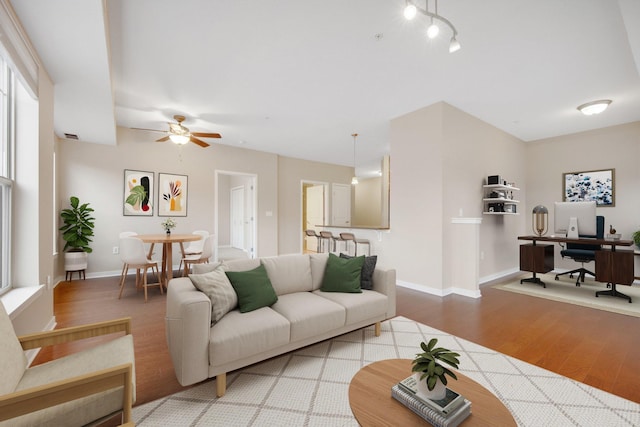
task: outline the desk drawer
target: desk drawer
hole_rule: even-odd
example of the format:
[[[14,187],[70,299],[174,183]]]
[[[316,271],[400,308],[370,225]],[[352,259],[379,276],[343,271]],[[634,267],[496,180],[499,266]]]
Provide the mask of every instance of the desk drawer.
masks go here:
[[[524,244],[520,246],[520,270],[538,273],[546,273],[554,269],[554,245]]]
[[[608,282],[626,285],[631,285],[634,280],[634,255],[633,251],[623,250],[609,251],[611,250],[601,250],[596,252],[596,256],[595,260],[596,264],[596,280],[600,282]]]

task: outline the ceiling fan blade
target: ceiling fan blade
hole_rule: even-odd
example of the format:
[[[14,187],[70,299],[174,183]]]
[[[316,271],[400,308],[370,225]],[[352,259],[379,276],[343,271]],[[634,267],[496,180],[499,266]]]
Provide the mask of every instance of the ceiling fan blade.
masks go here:
[[[209,147],[207,146],[211,145],[199,139],[194,137],[193,134],[190,137],[190,141],[204,148]]]
[[[155,141],[158,142],[163,142],[168,140],[171,138],[168,136],[164,136],[166,137],[161,138]]]
[[[191,133],[193,136],[211,138],[221,138],[221,135],[218,133],[211,133],[195,132],[191,132]]]
[[[167,131],[163,131],[154,129],[138,128],[133,127],[129,129],[135,130],[150,131],[155,132],[159,132],[164,133]]]

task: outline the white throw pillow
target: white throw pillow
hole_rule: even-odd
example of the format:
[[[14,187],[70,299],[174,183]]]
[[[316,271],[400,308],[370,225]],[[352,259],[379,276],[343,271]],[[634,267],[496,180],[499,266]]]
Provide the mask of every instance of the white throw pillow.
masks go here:
[[[204,293],[210,298],[212,305],[212,325],[221,319],[227,313],[237,307],[238,301],[237,295],[231,283],[226,275],[222,266],[218,266],[217,268],[210,272],[203,274],[191,274],[188,276],[196,288]]]

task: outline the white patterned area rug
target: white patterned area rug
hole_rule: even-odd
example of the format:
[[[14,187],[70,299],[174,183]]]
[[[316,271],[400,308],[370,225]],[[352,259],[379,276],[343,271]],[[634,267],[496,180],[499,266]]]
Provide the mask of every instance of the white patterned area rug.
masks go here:
[[[617,285],[618,291],[632,298],[631,304],[624,298],[603,295],[596,297],[594,292],[608,290],[605,283],[597,282],[588,277],[578,288],[576,284],[576,275],[572,280],[568,275],[560,276],[559,280],[555,280],[555,273],[536,275],[545,283],[546,287],[533,283],[527,282],[520,284],[520,279],[532,276],[530,275],[519,277],[513,281],[505,284],[493,285],[494,288],[527,295],[598,309],[636,317],[640,317],[640,287],[636,285],[627,286],[623,285]]]
[[[227,374],[227,393],[221,398],[215,398],[215,381],[211,380],[185,391],[134,408],[133,414],[136,425],[144,427],[155,426],[357,426],[348,402],[348,389],[350,381],[359,369],[371,362],[393,358],[412,359],[419,350],[419,343],[436,336],[439,345],[460,353],[460,371],[493,392],[512,413],[519,426],[640,426],[640,405],[443,332],[402,317],[397,317],[382,323],[382,335],[376,338],[372,326]]]

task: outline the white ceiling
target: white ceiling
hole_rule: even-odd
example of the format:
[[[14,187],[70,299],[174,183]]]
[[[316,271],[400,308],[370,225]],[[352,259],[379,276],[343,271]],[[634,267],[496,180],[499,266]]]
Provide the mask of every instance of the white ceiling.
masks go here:
[[[55,133],[76,133],[82,141],[115,144],[115,126],[163,129],[175,113],[187,115],[185,125],[193,131],[220,132],[222,140],[207,140],[294,157],[347,165],[353,165],[352,133],[357,132],[357,163],[360,169],[389,151],[389,120],[442,100],[526,141],[640,120],[640,0],[439,0],[439,13],[456,25],[462,50],[448,54],[449,28],[442,28],[440,38],[432,42],[424,36],[426,20],[404,21],[402,0],[215,0],[11,0],[55,85]],[[578,104],[604,98],[614,100],[609,109],[599,116],[584,117],[575,109]],[[152,141],[160,135],[140,131],[140,141]],[[189,149],[202,150],[191,143]]]

